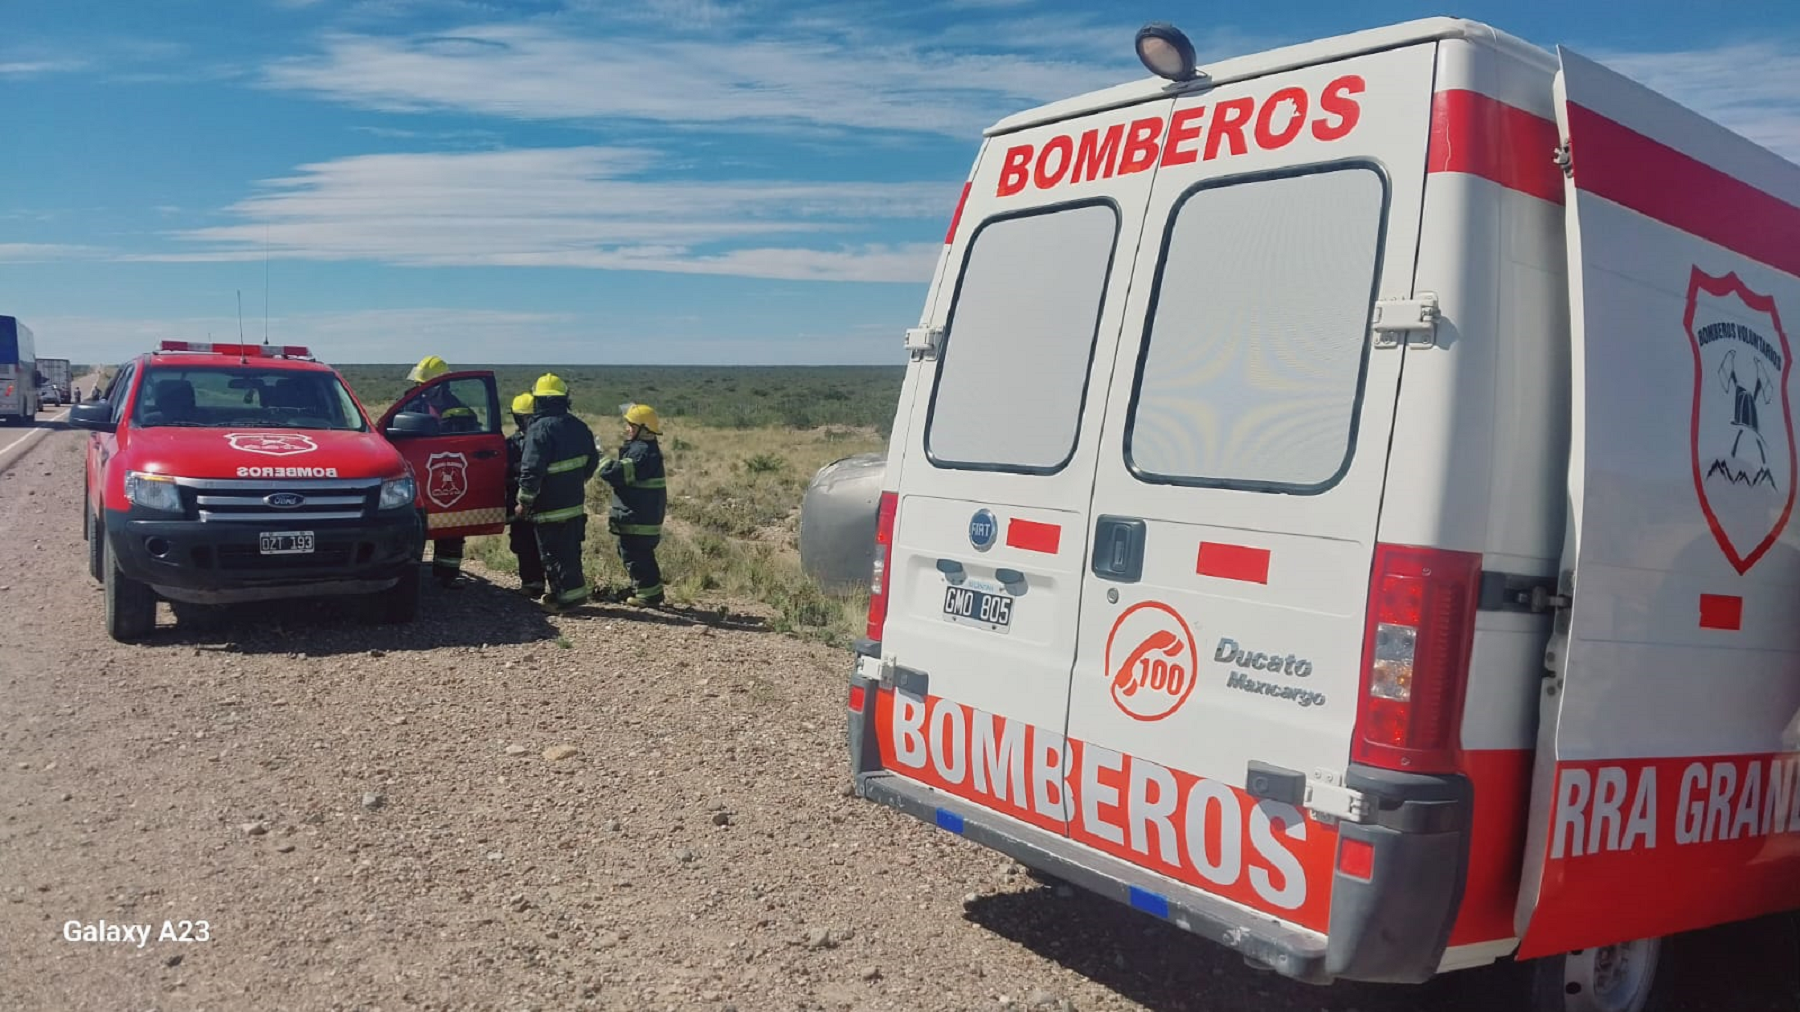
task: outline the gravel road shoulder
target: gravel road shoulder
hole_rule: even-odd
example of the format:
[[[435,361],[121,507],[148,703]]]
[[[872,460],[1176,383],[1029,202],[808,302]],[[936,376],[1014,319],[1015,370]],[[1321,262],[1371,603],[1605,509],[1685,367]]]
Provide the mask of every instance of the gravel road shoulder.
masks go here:
[[[420,622],[401,629],[361,625],[355,608],[333,603],[240,609],[211,625],[164,629],[146,646],[118,646],[100,631],[100,592],[85,574],[79,522],[81,433],[58,430],[0,477],[0,542],[27,565],[0,578],[0,1008],[1004,1009],[1388,1010],[1504,1008],[1512,967],[1457,974],[1422,988],[1306,987],[1248,969],[1227,951],[1100,900],[1039,885],[1005,859],[845,793],[844,654],[763,631],[753,619],[691,613],[640,617],[602,606],[584,617],[541,617],[499,577],[455,592],[427,590]],[[1736,929],[1682,965],[1794,966],[1774,931]],[[1729,1004],[1706,1003],[1718,976],[1699,975],[1684,1008],[1793,1009],[1796,991],[1777,974],[1763,995],[1736,973]],[[66,942],[65,922],[154,925],[147,945]],[[209,941],[159,941],[163,922],[204,921]]]

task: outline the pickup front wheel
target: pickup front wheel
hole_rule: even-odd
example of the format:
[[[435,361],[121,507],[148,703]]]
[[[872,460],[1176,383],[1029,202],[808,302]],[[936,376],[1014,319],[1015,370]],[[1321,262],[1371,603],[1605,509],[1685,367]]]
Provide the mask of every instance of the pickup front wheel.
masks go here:
[[[108,635],[118,642],[134,642],[148,636],[155,628],[156,596],[149,586],[126,577],[119,569],[116,559],[107,558],[104,570],[105,625]]]

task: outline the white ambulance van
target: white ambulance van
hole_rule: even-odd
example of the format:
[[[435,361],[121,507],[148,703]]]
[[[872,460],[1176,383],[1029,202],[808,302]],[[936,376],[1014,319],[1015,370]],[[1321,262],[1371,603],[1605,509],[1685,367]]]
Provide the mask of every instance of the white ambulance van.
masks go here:
[[[1297,980],[1411,982],[1508,957],[1537,960],[1538,1008],[1633,1010],[1653,991],[1660,937],[1800,907],[1800,550],[1789,320],[1800,319],[1800,168],[1567,48],[1551,54],[1478,23],[1433,18],[1193,68],[1193,47],[1167,24],[1139,32],[1139,56],[1159,76],[1021,113],[986,131],[910,349],[884,480],[869,620],[849,688],[851,758],[860,794],[1215,941]]]

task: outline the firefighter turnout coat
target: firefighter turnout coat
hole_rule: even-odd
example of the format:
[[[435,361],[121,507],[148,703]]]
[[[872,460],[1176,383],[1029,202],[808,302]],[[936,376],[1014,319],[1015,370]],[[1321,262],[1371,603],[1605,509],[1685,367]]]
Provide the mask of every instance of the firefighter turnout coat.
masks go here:
[[[598,451],[591,431],[587,425],[569,411],[567,398],[538,398],[537,413],[524,438],[519,468],[518,502],[526,507],[528,519],[538,523],[552,523],[584,516],[585,486],[598,467]]]
[[[663,461],[658,443],[652,440],[634,439],[623,444],[618,459],[605,461],[599,470],[599,476],[612,487],[612,500],[609,515],[609,527],[613,533],[623,535],[660,536],[666,505],[666,485]]]

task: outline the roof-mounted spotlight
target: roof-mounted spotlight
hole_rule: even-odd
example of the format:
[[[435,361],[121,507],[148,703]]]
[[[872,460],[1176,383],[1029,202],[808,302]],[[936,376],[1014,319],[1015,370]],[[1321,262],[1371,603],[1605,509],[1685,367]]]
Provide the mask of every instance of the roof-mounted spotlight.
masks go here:
[[[1196,54],[1192,43],[1177,27],[1165,22],[1151,22],[1137,32],[1135,45],[1138,57],[1145,67],[1157,76],[1176,82],[1188,82],[1201,76],[1196,66]]]

